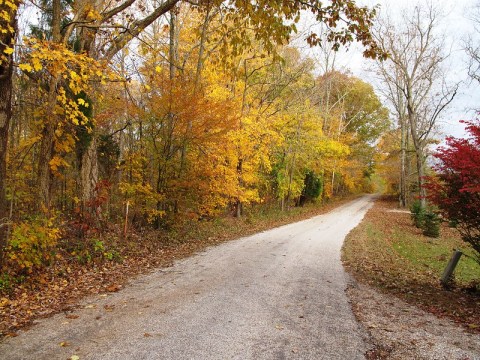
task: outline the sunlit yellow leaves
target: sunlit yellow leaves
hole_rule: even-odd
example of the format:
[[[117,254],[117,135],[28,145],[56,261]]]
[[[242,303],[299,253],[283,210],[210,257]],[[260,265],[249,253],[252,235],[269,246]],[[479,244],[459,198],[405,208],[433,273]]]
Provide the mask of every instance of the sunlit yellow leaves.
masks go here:
[[[107,81],[118,80],[118,76],[109,71],[105,65],[84,54],[76,53],[66,48],[62,45],[36,39],[26,38],[23,42],[32,50],[25,57],[19,67],[21,70],[29,72],[47,70],[42,76],[60,77],[66,81],[70,90],[76,95],[82,92],[91,92],[92,86],[95,82],[101,82],[106,83]]]
[[[15,50],[11,47],[7,47],[4,49],[4,53],[8,55],[11,55],[14,51]]]
[[[84,100],[85,99],[79,98],[77,101],[79,105],[81,105],[85,107],[86,108],[90,107],[89,106],[89,103]]]
[[[33,57],[32,60],[32,64],[34,68],[35,71],[39,71],[42,70],[43,67],[40,61],[41,60],[35,57]]]
[[[68,162],[64,161],[66,160],[58,156],[54,156],[50,161],[49,164],[51,169],[55,172],[61,167],[67,167],[69,166]]]
[[[0,0],[0,4],[4,4],[5,5],[12,10],[16,10],[18,9],[18,5],[19,1],[15,1],[3,0],[1,2]]]
[[[93,9],[89,9],[86,18],[89,20],[100,20],[102,19],[102,15],[97,11]]]
[[[4,10],[0,12],[0,18],[6,22],[7,22],[7,23],[11,21],[11,17],[9,13],[6,11]]]
[[[55,144],[55,149],[57,153],[62,154],[67,154],[73,151],[73,150],[75,143],[75,139],[73,135],[68,133],[60,132],[58,136],[57,137]],[[62,163],[65,167],[69,166],[69,164],[67,163]]]
[[[33,67],[29,64],[19,64],[18,66],[20,70],[28,72],[32,72],[33,71]]]
[[[119,186],[120,191],[127,200],[133,211],[138,210],[145,216],[149,222],[153,222],[156,218],[164,216],[166,211],[157,208],[158,202],[164,199],[164,195],[155,191],[150,184],[144,184],[136,182],[132,183],[122,182]],[[133,161],[129,164],[125,163],[131,166],[130,169],[134,171],[141,171],[141,169],[136,167],[142,163]],[[137,172],[136,176],[141,176],[141,174]],[[130,156],[126,157],[130,159]]]
[[[6,249],[7,261],[11,270],[31,272],[33,268],[41,265],[51,260],[52,252],[50,251],[56,244],[61,237],[62,233],[56,225],[56,218],[31,217],[31,219],[18,223],[14,223],[10,240]]]

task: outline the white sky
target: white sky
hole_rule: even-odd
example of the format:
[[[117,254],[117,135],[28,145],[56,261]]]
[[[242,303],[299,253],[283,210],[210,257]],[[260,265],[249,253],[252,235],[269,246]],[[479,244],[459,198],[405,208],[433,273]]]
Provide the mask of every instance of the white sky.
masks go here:
[[[470,119],[475,117],[475,108],[480,109],[480,84],[471,82],[468,76],[467,69],[468,58],[462,48],[462,42],[470,35],[474,35],[475,31],[473,22],[469,17],[472,13],[473,5],[480,4],[480,0],[455,0],[455,2],[446,0],[430,0],[432,4],[440,9],[445,14],[440,23],[441,29],[445,34],[447,42],[451,44],[452,50],[448,66],[448,76],[454,81],[464,81],[457,96],[439,121],[440,130],[444,136],[450,135],[461,137],[465,134],[463,126],[457,122],[461,119]],[[336,63],[336,68],[350,71],[355,76],[359,77],[376,86],[374,79],[368,68],[373,66],[373,61],[362,58],[360,46],[353,46],[347,51],[341,51],[337,54]],[[425,4],[425,1],[419,0],[357,0],[358,4],[370,6],[380,4],[380,13],[387,12],[392,18],[399,17],[401,10],[419,4]],[[480,32],[475,35],[480,40]]]

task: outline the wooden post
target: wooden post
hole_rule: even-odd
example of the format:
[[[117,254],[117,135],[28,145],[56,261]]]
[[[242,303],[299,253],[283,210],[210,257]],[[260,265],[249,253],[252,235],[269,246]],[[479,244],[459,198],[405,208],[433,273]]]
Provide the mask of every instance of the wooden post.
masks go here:
[[[462,254],[463,253],[459,250],[455,250],[450,260],[445,269],[441,278],[441,283],[444,287],[448,286],[448,284],[459,261]]]

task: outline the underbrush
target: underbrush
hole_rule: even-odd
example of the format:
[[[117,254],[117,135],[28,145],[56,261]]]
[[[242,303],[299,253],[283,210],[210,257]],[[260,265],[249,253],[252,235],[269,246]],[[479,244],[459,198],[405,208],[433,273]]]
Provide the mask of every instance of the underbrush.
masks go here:
[[[382,290],[396,295],[435,314],[447,316],[466,325],[469,329],[480,330],[480,268],[473,258],[473,250],[463,242],[456,231],[442,224],[440,237],[436,238],[424,236],[421,229],[415,227],[408,212],[396,210],[396,199],[383,198],[377,201],[375,205],[367,214],[363,222],[348,235],[343,248],[342,259],[347,268],[359,280],[375,286]],[[455,271],[452,287],[447,290],[440,285],[440,278],[451,256],[454,249],[460,249],[464,253]]]
[[[110,224],[100,231],[96,229],[82,232],[87,235],[81,238],[63,237],[52,242],[49,248],[50,261],[41,263],[27,271],[14,272],[6,268],[0,274],[0,335],[14,335],[15,330],[29,325],[37,318],[61,311],[67,311],[77,303],[79,299],[87,295],[105,292],[118,291],[129,279],[138,274],[146,272],[153,268],[169,266],[177,259],[189,256],[210,246],[235,238],[247,235],[326,212],[351,198],[333,200],[327,204],[311,204],[281,212],[277,206],[258,206],[246,209],[244,217],[238,218],[226,216],[207,220],[187,219],[170,223],[168,230],[154,230],[150,228],[132,229],[124,237],[122,227]]]

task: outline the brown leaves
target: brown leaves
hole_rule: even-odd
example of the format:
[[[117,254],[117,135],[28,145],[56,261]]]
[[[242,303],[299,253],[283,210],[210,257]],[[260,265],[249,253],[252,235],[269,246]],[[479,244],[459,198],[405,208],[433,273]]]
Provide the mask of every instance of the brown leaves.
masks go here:
[[[115,292],[119,291],[122,287],[122,285],[117,284],[113,284],[109,286],[105,289],[109,292]]]
[[[72,314],[68,314],[64,317],[67,319],[75,319],[79,318],[79,315]]]
[[[179,224],[175,232],[179,240],[168,234],[158,232],[146,233],[141,236],[132,232],[131,236],[136,241],[129,243],[122,243],[116,247],[124,259],[123,263],[107,262],[100,265],[95,263],[83,264],[73,261],[71,257],[65,255],[55,263],[55,266],[45,269],[43,273],[34,273],[21,284],[13,288],[11,292],[0,294],[0,336],[16,336],[15,330],[31,325],[35,319],[45,317],[55,313],[64,312],[67,320],[74,320],[79,318],[77,314],[70,312],[82,297],[93,294],[100,294],[104,297],[108,297],[110,293],[120,290],[127,278],[155,267],[171,265],[172,259],[186,257],[207,247],[237,237],[285,224],[291,221],[304,219],[329,210],[343,201],[331,202],[322,209],[306,207],[297,213],[288,215],[278,213],[274,216],[255,221],[254,225],[247,221],[241,221],[228,217],[218,222],[205,222],[190,224]],[[112,304],[103,309],[108,312],[115,310]],[[95,309],[95,305],[90,303],[89,308]],[[99,314],[95,319],[102,319]]]
[[[408,214],[387,211],[396,207],[396,200],[389,200],[385,198],[377,201],[373,208],[367,214],[363,222],[347,236],[343,250],[342,258],[344,263],[357,279],[376,286],[432,313],[439,317],[448,317],[466,326],[469,331],[480,331],[480,314],[478,310],[478,304],[480,300],[478,292],[470,294],[460,289],[453,291],[446,291],[439,286],[439,275],[432,265],[445,258],[433,253],[428,263],[428,253],[421,253],[425,248],[432,249],[447,238],[441,238],[435,243],[428,243],[419,230],[412,225]],[[417,252],[405,251],[409,245],[416,246]],[[449,238],[455,234],[445,228],[444,233],[448,234]],[[429,247],[419,246],[426,243]]]

